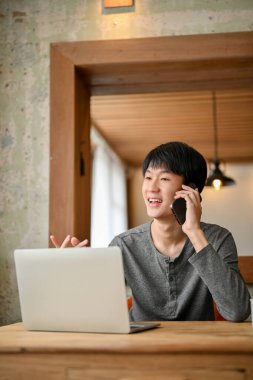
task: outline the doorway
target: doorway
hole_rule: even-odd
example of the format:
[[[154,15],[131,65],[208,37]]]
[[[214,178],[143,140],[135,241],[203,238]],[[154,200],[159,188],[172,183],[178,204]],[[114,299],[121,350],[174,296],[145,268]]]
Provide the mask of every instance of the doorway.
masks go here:
[[[90,144],[90,96],[95,95],[106,95],[162,93],[172,91],[188,91],[253,87],[253,32],[241,32],[237,33],[148,38],[126,40],[96,41],[57,43],[51,45],[50,120],[50,200],[49,224],[50,233],[57,233],[58,238],[63,239],[68,233],[82,238],[90,236],[91,173]]]

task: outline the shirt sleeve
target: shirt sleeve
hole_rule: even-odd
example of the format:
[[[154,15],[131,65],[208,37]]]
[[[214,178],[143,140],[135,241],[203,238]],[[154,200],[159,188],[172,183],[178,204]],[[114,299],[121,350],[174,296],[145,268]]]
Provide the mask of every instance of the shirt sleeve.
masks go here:
[[[120,238],[117,236],[116,237],[115,236],[111,242],[110,242],[109,246],[115,246],[119,247],[122,251],[122,246]]]
[[[237,249],[233,238],[230,232],[225,230],[226,232],[222,231],[212,244],[210,243],[199,252],[194,254],[189,260],[201,278],[208,288],[216,304],[220,314],[227,320],[237,322],[245,320],[250,315],[250,296],[246,285],[239,271],[238,264]]]

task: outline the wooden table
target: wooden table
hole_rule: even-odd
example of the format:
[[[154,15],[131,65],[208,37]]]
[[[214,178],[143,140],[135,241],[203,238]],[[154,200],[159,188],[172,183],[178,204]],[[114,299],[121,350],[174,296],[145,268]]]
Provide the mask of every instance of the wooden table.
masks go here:
[[[234,323],[222,321],[218,322],[165,322],[157,329],[129,335],[47,332],[37,332],[25,331],[22,324],[17,324],[6,326],[0,328],[0,380],[7,380],[23,379],[31,380],[39,379],[43,380],[59,379],[74,380],[99,380],[103,379],[114,380],[192,380],[240,380],[253,379],[253,330],[250,322]]]

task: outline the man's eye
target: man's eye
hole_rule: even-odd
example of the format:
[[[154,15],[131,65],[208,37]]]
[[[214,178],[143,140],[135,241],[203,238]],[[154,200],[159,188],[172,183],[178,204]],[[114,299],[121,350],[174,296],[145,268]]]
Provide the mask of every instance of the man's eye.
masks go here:
[[[145,176],[146,181],[147,180],[151,180],[151,177],[149,176]]]
[[[162,181],[169,181],[169,179],[165,177],[161,178]]]

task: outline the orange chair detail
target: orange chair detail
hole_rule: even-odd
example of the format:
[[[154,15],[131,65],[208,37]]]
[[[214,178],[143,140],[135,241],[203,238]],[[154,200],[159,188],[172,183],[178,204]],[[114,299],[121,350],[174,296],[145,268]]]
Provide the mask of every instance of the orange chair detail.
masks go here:
[[[214,308],[215,320],[218,321],[223,321],[225,320],[220,314],[214,301],[213,305],[214,303]],[[127,300],[128,310],[130,310],[132,306],[132,297],[128,297]]]

